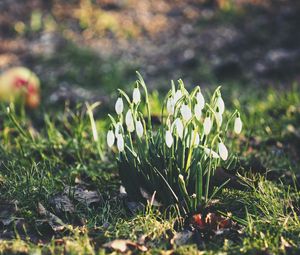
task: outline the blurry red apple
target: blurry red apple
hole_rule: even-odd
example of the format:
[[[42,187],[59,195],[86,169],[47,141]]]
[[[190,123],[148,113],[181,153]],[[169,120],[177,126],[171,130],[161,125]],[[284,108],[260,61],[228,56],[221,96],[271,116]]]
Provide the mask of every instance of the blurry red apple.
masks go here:
[[[37,76],[33,72],[28,69],[24,67],[16,67],[9,69],[4,72],[0,75],[0,100],[8,102],[12,101],[15,102],[19,102],[23,99],[27,107],[35,108],[39,105],[40,101],[40,82]]]

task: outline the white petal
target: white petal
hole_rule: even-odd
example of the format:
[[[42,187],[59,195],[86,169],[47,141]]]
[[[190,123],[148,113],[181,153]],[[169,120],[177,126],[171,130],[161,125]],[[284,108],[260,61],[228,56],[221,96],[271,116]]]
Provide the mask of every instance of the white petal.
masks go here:
[[[173,142],[173,138],[171,133],[169,129],[168,131],[167,129],[165,138],[166,140],[166,145],[170,148],[172,146]]]
[[[119,151],[120,152],[124,151],[124,140],[122,136],[118,136],[117,139],[117,147]]]
[[[241,120],[240,117],[238,117],[235,119],[234,126],[234,131],[236,134],[240,134],[242,130],[242,125],[243,125]]]
[[[202,106],[198,103],[194,106],[194,112],[196,119],[200,121],[202,114],[202,109],[204,109],[200,107]]]
[[[222,113],[218,112],[216,112],[216,116],[217,124],[219,127],[222,125],[223,117],[222,118]]]
[[[133,103],[135,104],[139,103],[141,99],[141,95],[139,89],[138,88],[134,88],[133,93]]]
[[[216,106],[217,106],[220,113],[223,114],[225,109],[225,105],[223,100],[221,96],[220,95],[217,99]]]
[[[136,132],[138,137],[141,138],[143,135],[144,131],[143,126],[141,121],[137,121],[136,124]]]
[[[124,106],[123,101],[121,97],[119,97],[116,102],[115,106],[115,110],[118,115],[122,113],[124,108]]]
[[[115,137],[117,137],[121,135],[122,135],[123,131],[123,127],[121,123],[119,121],[117,124],[116,122],[115,129]]]
[[[209,117],[206,117],[203,124],[204,130],[204,134],[207,135],[210,133],[212,127],[212,123]]]
[[[204,148],[204,152],[208,155],[206,156],[210,156],[214,158],[219,158],[219,155],[214,151],[208,148]]]
[[[184,128],[181,120],[179,119],[181,118],[177,118],[174,122],[178,136],[182,139],[183,137],[183,128]]]
[[[175,114],[174,113],[174,107],[175,107],[174,103],[174,99],[171,97],[169,97],[167,101],[167,106],[166,104],[168,114],[171,115]]]
[[[199,106],[201,109],[202,110],[204,108],[205,104],[205,100],[201,92],[199,91],[196,95],[197,104],[199,104]]]
[[[130,109],[129,109],[126,114],[125,118],[125,122],[128,130],[129,132],[133,132],[134,130],[134,123],[132,113]]]
[[[174,106],[176,104],[178,100],[182,97],[182,93],[181,90],[177,90],[175,93],[174,98]]]
[[[115,136],[113,131],[111,130],[109,130],[107,134],[107,143],[110,148],[113,146],[115,140]]]
[[[228,151],[226,147],[223,143],[219,143],[218,145],[218,149],[220,157],[224,160],[227,160],[228,156]]]
[[[188,105],[183,104],[180,109],[181,114],[184,120],[187,121],[191,119],[192,118],[192,114],[191,110]]]

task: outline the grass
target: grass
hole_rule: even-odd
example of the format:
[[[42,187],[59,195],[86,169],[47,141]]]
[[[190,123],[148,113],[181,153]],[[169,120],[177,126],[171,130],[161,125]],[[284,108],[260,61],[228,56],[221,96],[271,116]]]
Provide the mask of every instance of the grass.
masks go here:
[[[299,87],[295,86],[280,92],[273,89],[264,92],[252,91],[241,87],[225,88],[225,102],[233,102],[232,108],[236,107],[241,110],[246,133],[238,142],[230,146],[237,148],[241,159],[248,163],[237,171],[248,184],[250,188],[243,190],[225,189],[217,196],[218,202],[214,206],[218,212],[228,214],[243,227],[236,237],[224,235],[211,236],[205,241],[195,238],[183,246],[170,245],[170,241],[175,233],[181,230],[175,215],[168,215],[149,207],[132,214],[128,209],[128,204],[119,196],[119,187],[120,183],[117,172],[115,158],[105,150],[105,135],[104,128],[109,120],[105,115],[97,117],[97,126],[105,159],[101,161],[97,146],[94,142],[88,116],[83,105],[79,105],[75,108],[53,113],[46,113],[41,110],[32,114],[25,114],[17,108],[8,114],[5,105],[1,105],[0,180],[0,201],[17,201],[18,210],[7,217],[14,217],[15,221],[3,226],[3,215],[4,205],[0,203],[0,254],[105,254],[111,252],[101,247],[104,243],[116,239],[129,239],[136,242],[146,236],[147,254],[165,254],[164,250],[173,250],[175,254],[216,254],[298,254],[300,245],[300,229],[299,150],[300,140],[299,136],[300,104]],[[76,210],[72,213],[62,213],[58,214],[51,200],[54,196],[62,194],[66,186],[75,187],[80,181],[88,190],[97,191],[102,197],[102,202],[90,205],[71,199]],[[47,210],[58,216],[67,225],[63,231],[53,232],[47,223],[40,224],[39,220],[46,220],[38,211],[38,203],[42,204]],[[268,171],[255,168],[251,160],[254,156]],[[159,103],[159,94],[154,94],[155,104]]]

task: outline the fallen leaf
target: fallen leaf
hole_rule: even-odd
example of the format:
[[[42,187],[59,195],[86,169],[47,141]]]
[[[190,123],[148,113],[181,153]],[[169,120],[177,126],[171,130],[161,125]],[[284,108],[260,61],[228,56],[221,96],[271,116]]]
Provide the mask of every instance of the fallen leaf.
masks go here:
[[[44,222],[48,223],[53,230],[54,232],[61,231],[65,229],[65,225],[61,219],[52,213],[46,210],[44,206],[40,203],[38,203],[38,211],[39,215],[43,217],[45,219],[40,222],[44,223]]]
[[[187,244],[191,239],[194,233],[192,231],[188,230],[185,230],[181,232],[177,232],[171,240],[170,242],[172,245],[176,245],[179,246]]]
[[[106,248],[121,252],[122,253],[124,253],[129,250],[136,249],[140,251],[144,252],[148,250],[144,245],[140,245],[129,240],[120,239],[116,239],[103,245],[104,248]]]
[[[17,201],[0,201],[0,223],[1,223],[5,226],[9,225],[9,224],[15,220],[15,214],[18,210],[17,203]]]
[[[92,191],[85,189],[83,186],[77,185],[74,187],[66,187],[64,192],[66,195],[70,195],[74,197],[74,199],[78,201],[79,202],[86,204],[88,206],[94,203],[98,203],[102,201],[102,197],[100,195],[97,191]]]
[[[68,196],[64,194],[59,194],[61,195],[57,195],[50,199],[50,203],[54,206],[57,213],[65,212],[70,213],[74,213],[75,209],[74,206]]]

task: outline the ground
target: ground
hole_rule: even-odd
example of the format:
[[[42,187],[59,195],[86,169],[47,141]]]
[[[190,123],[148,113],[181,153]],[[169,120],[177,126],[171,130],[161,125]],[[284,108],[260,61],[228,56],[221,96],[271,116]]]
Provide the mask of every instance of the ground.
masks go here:
[[[30,110],[12,106],[8,114],[6,104],[1,104],[0,145],[0,254],[104,254],[114,252],[160,254],[298,254],[300,245],[300,156],[300,122],[299,50],[298,14],[300,6],[289,1],[239,1],[207,1],[200,5],[198,1],[32,1],[5,0],[0,3],[0,68],[5,68],[16,65],[24,65],[34,70],[42,80],[42,104],[38,110]],[[221,82],[227,109],[237,108],[241,111],[245,129],[237,143],[233,143],[229,149],[235,152],[243,164],[230,172],[248,184],[244,187],[226,187],[202,213],[212,212],[229,218],[233,226],[217,231],[212,227],[203,231],[172,214],[167,214],[152,207],[145,207],[128,199],[120,191],[120,182],[114,154],[106,148],[105,139],[108,122],[107,113],[112,112],[117,88],[131,89],[135,80],[135,70],[141,71],[152,93],[153,106],[158,108],[162,99],[161,91],[168,90],[171,79],[183,78],[189,88],[196,84],[203,86],[206,95]],[[100,100],[102,104],[94,111],[100,142],[94,142],[89,118],[86,112],[86,101],[93,102]]]

